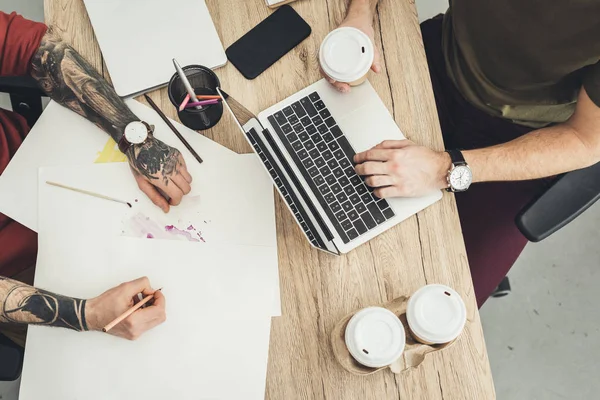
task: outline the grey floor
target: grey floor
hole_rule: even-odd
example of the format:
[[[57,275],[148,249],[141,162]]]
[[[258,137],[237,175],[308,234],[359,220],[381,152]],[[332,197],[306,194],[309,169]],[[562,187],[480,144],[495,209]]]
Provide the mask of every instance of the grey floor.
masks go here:
[[[528,245],[510,273],[513,290],[511,295],[502,299],[490,299],[481,310],[485,335],[497,393],[498,400],[578,400],[598,399],[600,382],[597,378],[600,366],[600,316],[595,302],[600,291],[600,202],[570,225],[541,243]],[[0,0],[0,10],[7,11],[17,10],[32,19],[42,20],[41,0]],[[418,0],[417,7],[421,20],[444,11],[447,7],[447,0]],[[18,400],[18,382],[0,382],[0,400]]]
[[[600,286],[600,203],[599,202],[562,230],[538,244],[529,244],[509,274],[513,291],[510,296],[500,299],[491,299],[480,309],[498,400],[521,400],[597,399],[600,383],[597,377],[600,370],[600,316],[597,302]]]

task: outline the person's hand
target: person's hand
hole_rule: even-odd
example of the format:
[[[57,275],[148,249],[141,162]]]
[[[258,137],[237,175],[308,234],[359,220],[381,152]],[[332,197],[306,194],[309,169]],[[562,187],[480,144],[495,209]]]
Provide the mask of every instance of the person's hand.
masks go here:
[[[186,164],[180,152],[176,149],[167,145],[151,135],[143,144],[131,146],[127,153],[129,164],[139,187],[150,199],[156,205],[162,209],[165,213],[169,211],[169,205],[178,205],[184,195],[190,193],[192,178],[187,169]]]
[[[85,313],[88,330],[98,331],[111,322],[137,303],[139,292],[143,297],[153,294],[155,299],[149,301],[145,306],[139,309],[108,331],[109,334],[131,340],[137,339],[145,332],[166,321],[165,304],[165,298],[161,291],[153,290],[147,277],[143,277],[132,281],[123,283],[86,302]]]
[[[400,140],[398,141],[385,141],[367,151],[355,155],[354,160],[357,164],[355,168],[358,175],[367,176],[365,181],[368,186],[375,188],[374,192],[376,196],[381,198],[398,197],[416,197],[428,194],[435,190],[443,189],[448,186],[446,178],[451,165],[450,157],[447,153],[435,151],[423,146],[417,145],[409,140]]]
[[[374,51],[374,59],[371,70],[378,74],[381,70],[380,57],[379,50],[375,44],[374,36],[373,19],[370,13],[350,13],[340,25],[339,27],[351,27],[356,28],[367,34],[373,43]],[[321,69],[321,73],[324,78],[341,92],[346,93],[350,91],[350,85],[346,83],[337,82],[331,78]]]

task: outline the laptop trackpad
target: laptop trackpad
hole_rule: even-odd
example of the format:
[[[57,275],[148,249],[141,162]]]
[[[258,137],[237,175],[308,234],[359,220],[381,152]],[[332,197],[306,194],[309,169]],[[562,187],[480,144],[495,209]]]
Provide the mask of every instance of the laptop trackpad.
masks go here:
[[[357,153],[367,150],[371,148],[385,140],[401,140],[405,138],[387,110],[383,104],[366,104],[361,107],[346,115],[337,122]]]

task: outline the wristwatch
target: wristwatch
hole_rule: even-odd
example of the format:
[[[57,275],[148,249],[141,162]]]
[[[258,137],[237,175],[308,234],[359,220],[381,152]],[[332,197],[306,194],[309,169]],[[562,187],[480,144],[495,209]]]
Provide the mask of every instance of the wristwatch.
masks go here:
[[[143,121],[133,121],[128,124],[125,128],[124,132],[118,144],[119,149],[122,153],[126,153],[127,151],[132,145],[144,143],[152,134],[154,130],[154,126],[150,125]]]
[[[450,156],[452,162],[452,166],[447,175],[448,188],[446,190],[450,192],[463,192],[468,189],[472,182],[472,172],[460,150],[445,150]]]

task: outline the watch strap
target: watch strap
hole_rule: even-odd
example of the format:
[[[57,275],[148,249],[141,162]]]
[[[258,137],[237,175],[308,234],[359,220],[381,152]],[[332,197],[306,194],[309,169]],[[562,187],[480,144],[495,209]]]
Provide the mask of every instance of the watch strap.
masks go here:
[[[446,150],[446,151],[449,155],[454,166],[465,165],[467,164],[463,155],[461,151],[456,149],[452,150]]]

